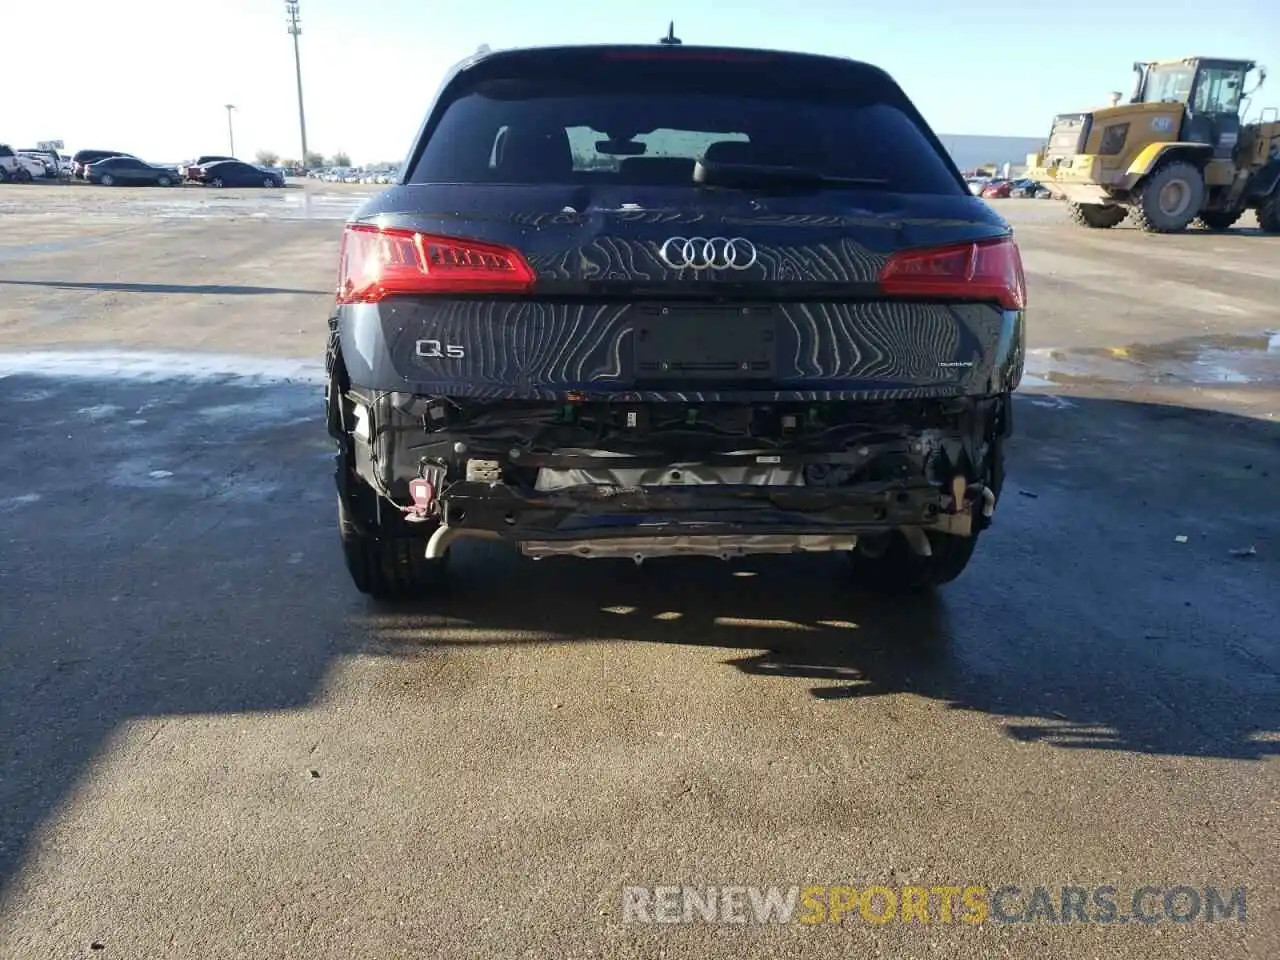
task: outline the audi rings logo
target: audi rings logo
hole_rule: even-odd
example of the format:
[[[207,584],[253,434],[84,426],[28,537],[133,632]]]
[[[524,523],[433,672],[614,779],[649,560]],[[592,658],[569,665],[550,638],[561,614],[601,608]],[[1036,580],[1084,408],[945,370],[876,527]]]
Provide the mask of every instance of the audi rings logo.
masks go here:
[[[712,270],[747,270],[758,262],[758,251],[751,242],[743,238],[700,238],[672,237],[665,241],[659,250],[659,255],[663,262],[675,269]]]

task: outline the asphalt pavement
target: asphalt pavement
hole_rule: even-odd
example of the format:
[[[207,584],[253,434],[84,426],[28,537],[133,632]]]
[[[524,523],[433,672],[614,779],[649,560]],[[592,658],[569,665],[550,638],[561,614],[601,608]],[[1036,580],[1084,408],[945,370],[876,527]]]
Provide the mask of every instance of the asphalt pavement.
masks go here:
[[[0,846],[0,958],[76,957],[862,957],[1280,957],[1280,633],[1280,337],[1280,240],[1250,230],[1154,238],[1129,230],[1076,232],[1047,200],[1000,204],[1016,227],[1030,275],[1033,356],[1016,410],[1006,493],[967,573],[932,599],[903,605],[865,593],[838,557],[628,562],[523,559],[495,544],[461,541],[445,593],[410,608],[382,609],[354,592],[338,555],[331,449],[320,420],[319,365],[341,204],[316,217],[284,218],[274,191],[232,193],[210,214],[200,191],[175,191],[160,214],[145,191],[84,192],[93,202],[60,212],[58,187],[0,191],[7,229],[0,248]],[[1184,923],[868,922],[854,911],[842,924],[640,923],[625,914],[624,886],[716,886],[1118,887],[1122,908],[1138,887],[1247,888],[1248,917]]]

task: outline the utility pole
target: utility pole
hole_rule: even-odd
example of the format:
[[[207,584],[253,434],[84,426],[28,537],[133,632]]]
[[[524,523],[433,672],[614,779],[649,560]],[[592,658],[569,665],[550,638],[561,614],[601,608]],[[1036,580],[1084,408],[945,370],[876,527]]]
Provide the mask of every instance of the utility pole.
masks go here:
[[[299,37],[301,33],[299,10],[299,0],[285,0],[288,23],[288,32],[293,38],[297,87],[300,133],[302,154],[300,162],[305,170],[308,165],[308,155],[303,96],[303,91],[300,61]]]
[[[226,104],[225,108],[227,111],[228,126],[229,142],[229,155],[234,157],[235,155],[233,126],[232,121],[232,112],[236,106],[232,104]]]

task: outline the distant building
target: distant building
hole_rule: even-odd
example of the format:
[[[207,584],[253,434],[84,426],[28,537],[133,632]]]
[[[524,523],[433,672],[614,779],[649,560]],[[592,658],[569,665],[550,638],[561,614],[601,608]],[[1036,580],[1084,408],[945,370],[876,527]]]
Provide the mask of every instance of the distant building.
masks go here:
[[[963,171],[990,165],[1001,167],[1007,163],[1016,168],[1024,167],[1027,155],[1036,152],[1042,148],[1047,137],[1047,129],[1044,137],[1008,137],[972,135],[939,134],[939,138],[952,157],[957,166]]]

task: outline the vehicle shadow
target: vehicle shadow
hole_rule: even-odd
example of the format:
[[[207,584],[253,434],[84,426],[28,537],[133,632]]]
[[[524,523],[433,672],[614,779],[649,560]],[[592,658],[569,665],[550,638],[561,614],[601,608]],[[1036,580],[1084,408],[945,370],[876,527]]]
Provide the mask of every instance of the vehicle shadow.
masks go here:
[[[313,386],[248,387],[225,383],[65,380],[20,375],[0,378],[0,403],[12,412],[12,427],[0,449],[0,722],[0,896],[12,883],[25,854],[50,843],[50,819],[77,785],[92,791],[102,757],[184,749],[184,737],[173,738],[170,717],[251,715],[308,708],[335,661],[360,645],[348,620],[360,601],[348,587],[334,542],[332,452],[320,421],[297,422],[321,405]],[[306,748],[276,760],[286,771],[237,771],[228,775],[307,776]]]
[[[65,290],[87,290],[103,292],[128,292],[191,295],[196,294],[229,295],[258,295],[279,294],[324,295],[326,291],[310,289],[209,284],[176,284],[145,282],[86,282],[19,280],[0,279],[0,285],[41,287]]]
[[[1129,220],[1124,221],[1110,230],[1128,232],[1150,238],[1154,242],[1166,241],[1171,238],[1206,239],[1214,239],[1221,240],[1225,237],[1242,236],[1272,240],[1280,239],[1280,234],[1270,233],[1250,224],[1254,221],[1251,217],[1246,221],[1223,230],[1200,229],[1193,226],[1185,230],[1172,234],[1150,234],[1143,231]]]
[[[395,657],[440,648],[599,641],[681,644],[725,648],[725,664],[752,676],[788,677],[807,684],[813,697],[855,705],[868,698],[908,694],[1003,718],[1007,736],[1073,748],[1254,760],[1280,752],[1280,652],[1273,636],[1280,571],[1280,517],[1268,506],[1280,468],[1280,424],[1180,407],[1058,397],[1019,402],[1017,439],[1010,452],[1010,483],[996,521],[963,577],[928,597],[875,596],[859,586],[841,557],[752,558],[734,563],[691,558],[648,562],[514,559],[503,546],[460,541],[447,592],[417,606],[370,614],[373,649]]]
[[[501,659],[514,645],[675,644],[705,649],[722,669],[799,684],[812,699],[840,703],[856,724],[859,706],[879,697],[914,696],[1001,718],[1005,736],[1060,746],[1250,760],[1276,753],[1280,718],[1280,654],[1275,645],[1280,518],[1274,508],[1275,478],[1280,477],[1280,426],[1259,420],[1113,401],[1018,402],[1009,485],[994,526],[966,575],[931,598],[899,601],[860,590],[839,558],[820,556],[634,564],[575,560],[530,562],[497,545],[462,542],[447,592],[406,608],[382,609],[356,594],[341,566],[335,530],[331,450],[320,421],[297,423],[298,410],[319,408],[313,387],[240,387],[222,383],[66,382],[16,375],[0,379],[0,399],[15,423],[0,457],[0,787],[0,894],[7,892],[27,854],[58,843],[55,813],[76,790],[92,791],[102,757],[189,749],[190,727],[170,723],[176,717],[239,718],[312,709],[334,667],[352,654],[410,658],[468,652]],[[251,776],[307,777],[308,749],[274,739],[268,770],[223,767],[214,788]],[[682,683],[655,657],[652,684]],[[1229,551],[1256,545],[1247,558]]]

